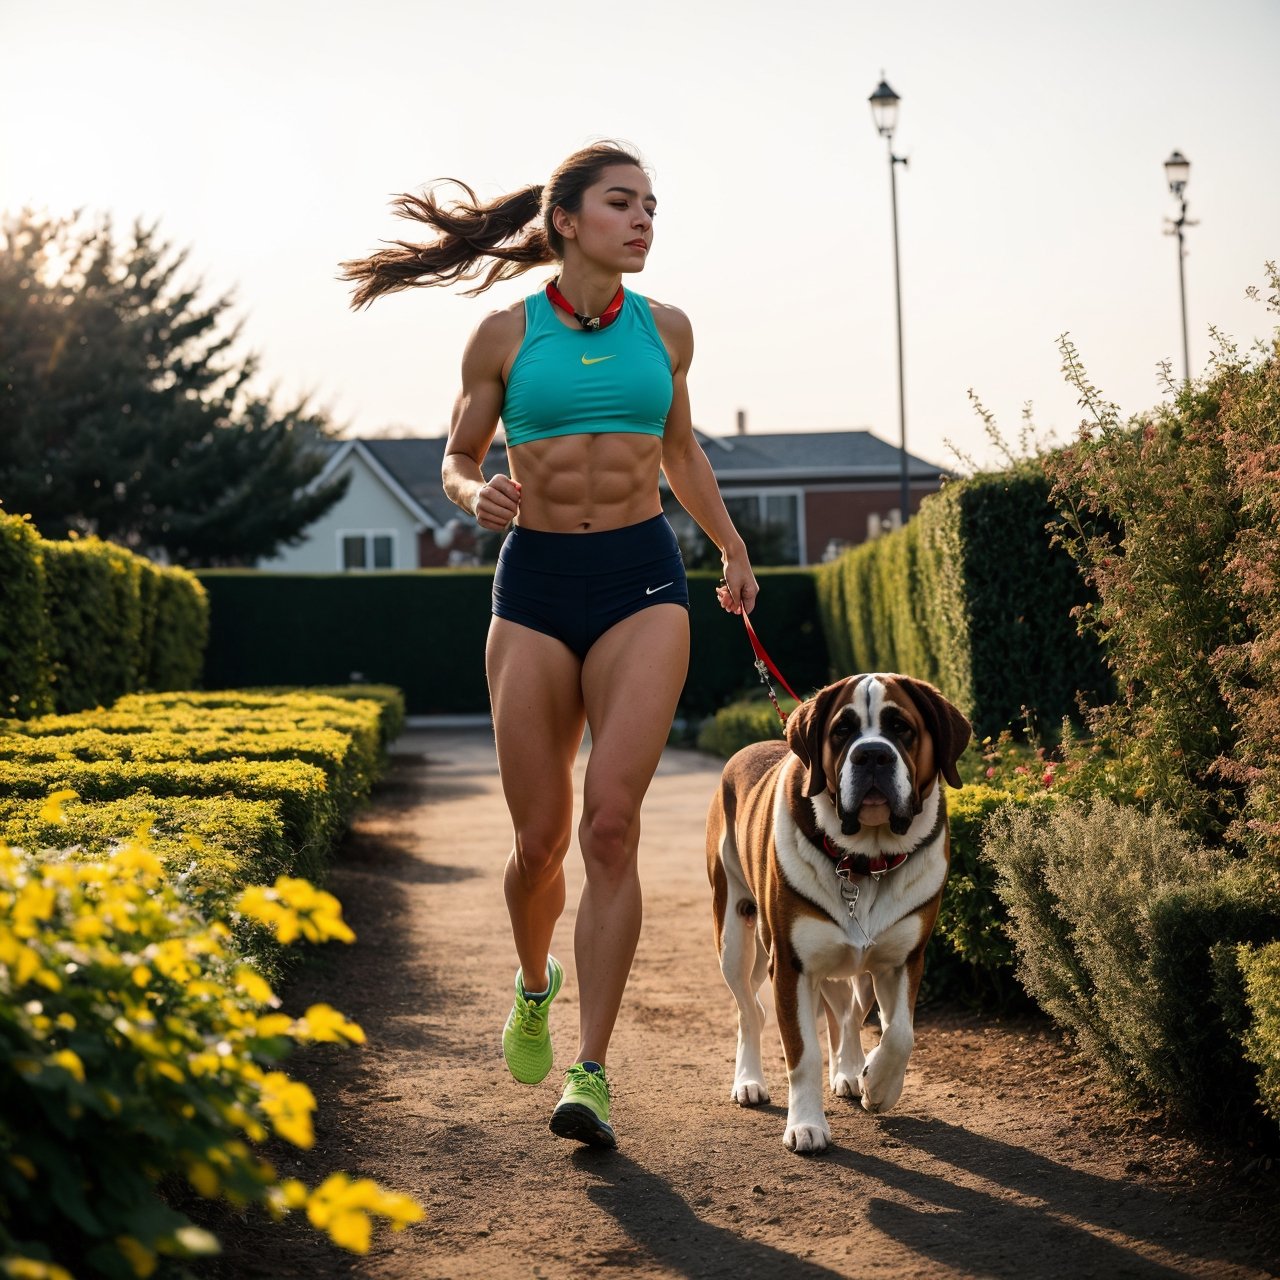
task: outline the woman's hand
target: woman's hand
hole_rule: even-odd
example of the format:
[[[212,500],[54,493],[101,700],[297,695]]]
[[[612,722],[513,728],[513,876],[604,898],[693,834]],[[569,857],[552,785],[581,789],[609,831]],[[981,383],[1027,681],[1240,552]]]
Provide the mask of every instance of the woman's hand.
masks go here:
[[[717,597],[722,608],[733,614],[751,613],[757,600],[759,589],[745,551],[739,554],[732,555],[725,553],[723,557],[724,574],[717,588]]]
[[[505,475],[498,474],[477,489],[472,511],[477,521],[483,528],[497,532],[504,530],[518,515],[521,497],[521,485]]]

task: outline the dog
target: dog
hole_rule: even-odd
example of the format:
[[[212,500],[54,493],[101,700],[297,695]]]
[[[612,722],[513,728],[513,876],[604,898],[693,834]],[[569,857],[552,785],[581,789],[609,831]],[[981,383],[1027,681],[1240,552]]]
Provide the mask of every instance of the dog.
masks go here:
[[[824,1111],[818,1009],[826,1007],[832,1094],[859,1099],[867,1112],[883,1112],[898,1102],[914,1041],[913,1018],[927,942],[936,921],[951,856],[943,782],[960,787],[957,763],[971,736],[970,721],[931,684],[904,675],[861,673],[828,685],[789,714],[785,741],[764,741],[738,751],[727,763],[707,817],[707,852],[720,968],[738,1006],[738,1040],[732,1099],[746,1107],[769,1102],[760,1056],[764,1008],[756,992],[769,975],[788,1073],[789,1095],[784,1144],[796,1153],[819,1153],[831,1143]],[[881,1042],[865,1058],[859,1031],[875,1001],[880,1010]]]

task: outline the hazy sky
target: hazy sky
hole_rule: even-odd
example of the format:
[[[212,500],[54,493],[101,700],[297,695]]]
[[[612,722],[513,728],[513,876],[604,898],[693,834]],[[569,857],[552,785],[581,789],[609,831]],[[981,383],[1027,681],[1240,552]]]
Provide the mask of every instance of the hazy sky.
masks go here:
[[[910,159],[899,175],[908,448],[935,462],[954,463],[948,440],[985,462],[993,458],[966,395],[972,386],[1013,438],[1028,399],[1042,428],[1070,437],[1081,415],[1061,375],[1056,337],[1069,330],[1097,387],[1131,413],[1159,401],[1158,360],[1181,361],[1175,241],[1161,230],[1175,206],[1161,166],[1175,147],[1191,160],[1187,279],[1193,369],[1204,368],[1212,323],[1245,343],[1272,331],[1267,312],[1243,295],[1280,253],[1280,1],[1079,0],[1071,6],[1034,0],[654,1],[647,3],[363,0],[353,3],[0,0],[0,209],[110,210],[123,229],[139,214],[184,247],[211,294],[234,286],[247,337],[282,396],[307,391],[352,432],[446,432],[464,339],[485,312],[539,286],[541,271],[471,301],[442,290],[412,290],[353,315],[335,264],[416,229],[387,212],[391,195],[455,175],[488,195],[545,178],[563,155],[600,136],[630,140],[647,158],[660,202],[654,254],[636,287],[689,313],[698,345],[690,380],[696,425],[729,433],[741,408],[757,431],[866,427],[896,443],[898,423],[888,160],[866,103],[883,71],[902,102],[895,148]]]

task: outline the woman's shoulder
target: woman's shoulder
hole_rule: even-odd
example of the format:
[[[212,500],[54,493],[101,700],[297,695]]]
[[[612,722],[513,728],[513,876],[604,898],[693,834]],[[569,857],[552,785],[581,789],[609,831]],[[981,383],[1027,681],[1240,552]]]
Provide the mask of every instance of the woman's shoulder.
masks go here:
[[[471,333],[463,355],[464,378],[469,370],[477,377],[502,376],[502,371],[522,342],[525,330],[524,301],[518,301],[509,306],[492,311],[485,316]]]
[[[646,297],[646,302],[659,335],[666,345],[674,367],[687,367],[693,351],[693,332],[691,323],[685,312],[675,306]]]

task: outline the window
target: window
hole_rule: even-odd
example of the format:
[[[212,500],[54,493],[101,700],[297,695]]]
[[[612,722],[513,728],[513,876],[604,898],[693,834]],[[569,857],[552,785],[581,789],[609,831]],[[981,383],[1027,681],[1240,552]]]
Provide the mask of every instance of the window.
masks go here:
[[[341,568],[345,571],[380,570],[392,570],[395,566],[395,534],[390,532],[360,531],[342,531],[340,535],[340,556]]]
[[[747,541],[754,562],[765,564],[803,564],[801,529],[801,494],[799,490],[762,490],[745,493],[735,493],[725,496],[726,507]],[[759,550],[752,547],[752,534]]]

